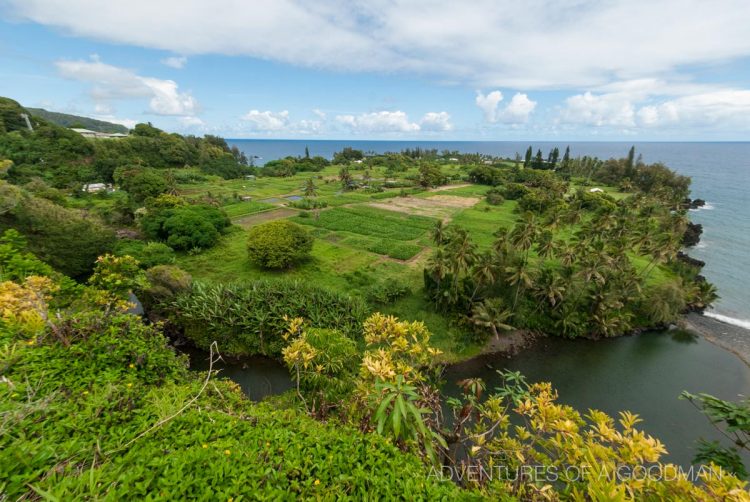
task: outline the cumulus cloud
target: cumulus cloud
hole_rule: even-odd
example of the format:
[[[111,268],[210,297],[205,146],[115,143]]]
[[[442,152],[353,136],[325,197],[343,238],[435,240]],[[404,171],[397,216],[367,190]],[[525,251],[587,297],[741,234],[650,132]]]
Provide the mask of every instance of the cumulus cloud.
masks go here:
[[[622,82],[604,87],[605,92],[587,92],[567,98],[557,120],[562,123],[630,129],[643,128],[673,128],[678,127],[694,129],[718,128],[747,130],[750,125],[750,90],[721,88],[708,85],[678,83],[674,85],[654,80],[644,81]]]
[[[184,68],[187,63],[188,58],[184,56],[171,56],[173,57],[168,57],[161,60],[161,63],[169,67],[176,69],[180,69]]]
[[[344,2],[333,0],[306,2],[299,0],[212,0],[131,0],[125,10],[120,3],[85,0],[4,0],[6,14],[61,29],[73,35],[170,51],[177,54],[211,54],[243,55],[299,65],[351,71],[381,71],[418,73],[472,85],[529,89],[588,88],[616,81],[680,72],[703,63],[736,60],[750,56],[750,39],[747,35],[750,15],[746,0],[614,0],[603,2],[576,0],[518,2],[513,0],[476,0],[470,8],[452,0],[379,0]],[[231,12],[230,16],[217,16],[215,12]],[[709,33],[705,38],[694,34]]]
[[[730,89],[728,90],[719,90],[680,97],[664,101],[654,105],[643,106],[638,112],[638,117],[641,124],[646,127],[681,125],[700,126],[721,125],[725,127],[742,127],[747,128],[750,114],[750,90],[742,90]]]
[[[196,113],[198,106],[197,102],[189,93],[179,92],[177,83],[173,81],[140,76],[131,70],[103,63],[96,55],[89,60],[60,60],[55,63],[58,72],[65,78],[85,82],[92,85],[91,94],[98,106],[105,110],[112,100],[135,98],[147,98],[149,102],[149,110],[154,114],[167,115],[190,116]]]
[[[280,112],[264,111],[254,109],[242,116],[242,120],[246,122],[252,130],[260,132],[272,132],[285,130],[289,124],[289,112],[286,110]]]
[[[572,96],[566,99],[561,115],[562,122],[566,123],[599,126],[635,127],[635,108],[626,94],[616,93],[595,95],[590,92]]]
[[[402,111],[379,111],[381,112],[365,113],[358,115],[340,115],[336,116],[336,121],[341,124],[349,128],[352,132],[363,133],[381,133],[398,132],[402,133],[417,132],[420,130],[420,125],[410,121],[407,114]]]
[[[453,130],[453,126],[450,121],[451,117],[448,113],[443,111],[444,112],[427,112],[422,118],[419,124],[421,130],[440,132],[449,131]]]
[[[478,91],[476,96],[475,103],[483,112],[485,121],[492,123],[501,122],[507,124],[522,124],[527,122],[531,114],[536,107],[537,103],[529,98],[525,93],[516,93],[506,107],[499,107],[504,98],[503,95],[498,89],[485,95]]]

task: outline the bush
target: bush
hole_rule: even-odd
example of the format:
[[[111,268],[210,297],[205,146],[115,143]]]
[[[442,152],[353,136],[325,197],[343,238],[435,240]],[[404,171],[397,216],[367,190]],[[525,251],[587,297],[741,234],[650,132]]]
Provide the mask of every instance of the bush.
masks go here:
[[[365,304],[360,300],[315,286],[295,281],[256,281],[240,284],[225,284],[209,285],[202,283],[195,283],[191,291],[178,296],[172,304],[173,321],[184,329],[185,336],[201,348],[207,349],[213,341],[217,341],[223,354],[232,355],[248,355],[259,354],[278,357],[287,342],[283,337],[288,326],[287,319],[299,317],[308,320],[317,327],[338,330],[355,340],[361,337],[361,324],[367,312]]]
[[[324,208],[328,206],[328,202],[312,198],[306,198],[308,197],[293,201],[289,202],[289,207],[306,210]]]
[[[147,214],[141,218],[140,223],[141,228],[148,238],[165,242],[172,248],[180,250],[189,250],[195,248],[205,249],[213,246],[218,240],[221,232],[229,226],[230,222],[226,215],[219,209],[205,205],[192,205],[180,207],[150,208]]]
[[[206,249],[211,247],[218,241],[220,234],[212,223],[193,212],[184,212],[180,211],[170,217],[164,222],[163,227],[164,232],[168,235],[167,240],[168,245],[175,249],[181,250],[202,249]]]
[[[97,257],[111,251],[115,241],[114,233],[110,230],[90,217],[86,217],[77,210],[64,208],[47,200],[20,193],[8,211],[0,215],[0,230],[12,227],[25,236],[30,251],[57,270],[71,277],[80,278],[91,272]]]
[[[145,269],[174,262],[175,258],[175,254],[173,249],[167,245],[159,242],[145,242],[140,240],[128,239],[118,240],[115,249],[114,254],[118,256],[131,256],[137,259],[140,263],[141,267]]]
[[[286,269],[308,258],[312,249],[314,238],[303,228],[298,225],[286,220],[278,220],[255,226],[248,231],[248,251],[250,260],[264,268],[281,269]]]
[[[500,205],[504,203],[505,199],[498,189],[492,189],[487,192],[486,196],[486,200],[488,204],[493,205]]]

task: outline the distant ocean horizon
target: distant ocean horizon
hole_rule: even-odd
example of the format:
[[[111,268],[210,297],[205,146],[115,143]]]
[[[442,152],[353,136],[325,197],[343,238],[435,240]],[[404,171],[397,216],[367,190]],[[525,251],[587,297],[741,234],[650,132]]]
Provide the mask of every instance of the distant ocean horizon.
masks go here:
[[[330,159],[336,151],[349,147],[375,153],[396,152],[409,148],[436,149],[514,158],[517,152],[522,155],[531,144],[535,152],[538,147],[546,155],[551,148],[558,147],[561,151],[570,146],[572,156],[596,156],[600,158],[625,157],[630,146],[635,146],[637,154],[641,154],[646,163],[661,162],[678,172],[692,178],[692,197],[708,201],[704,208],[691,212],[690,217],[693,222],[702,224],[704,230],[700,244],[687,250],[690,255],[706,262],[703,274],[718,287],[720,298],[708,315],[724,322],[750,329],[750,193],[750,142],[673,142],[611,141],[591,142],[569,141],[416,141],[360,140],[297,140],[227,139],[229,145],[235,145],[253,159],[257,165],[279,158],[304,155],[306,146],[312,156],[319,155]]]

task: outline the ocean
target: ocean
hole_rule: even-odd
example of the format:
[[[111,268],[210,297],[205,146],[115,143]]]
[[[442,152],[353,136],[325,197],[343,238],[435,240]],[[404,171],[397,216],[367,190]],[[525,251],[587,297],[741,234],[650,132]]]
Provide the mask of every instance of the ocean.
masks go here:
[[[728,323],[750,329],[750,194],[750,142],[569,142],[488,142],[420,141],[295,140],[228,140],[248,155],[254,157],[257,165],[290,155],[303,155],[307,146],[311,154],[331,158],[334,153],[348,146],[365,151],[380,153],[418,147],[425,149],[454,150],[469,153],[479,153],[513,158],[516,153],[523,154],[530,144],[546,153],[556,145],[562,151],[569,144],[572,156],[624,157],[632,144],[647,163],[661,162],[680,173],[692,177],[692,197],[706,200],[706,206],[690,213],[691,221],[703,225],[704,232],[699,245],[688,250],[689,255],[707,262],[703,273],[718,289],[720,298],[708,315]]]

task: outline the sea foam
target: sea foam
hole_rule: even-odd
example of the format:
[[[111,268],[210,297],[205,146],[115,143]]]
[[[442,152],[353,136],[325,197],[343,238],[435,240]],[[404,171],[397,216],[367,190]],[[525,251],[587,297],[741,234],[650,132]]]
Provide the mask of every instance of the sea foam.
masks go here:
[[[746,329],[750,330],[750,320],[740,319],[735,318],[711,312],[705,312],[704,315],[724,323],[740,327]]]

